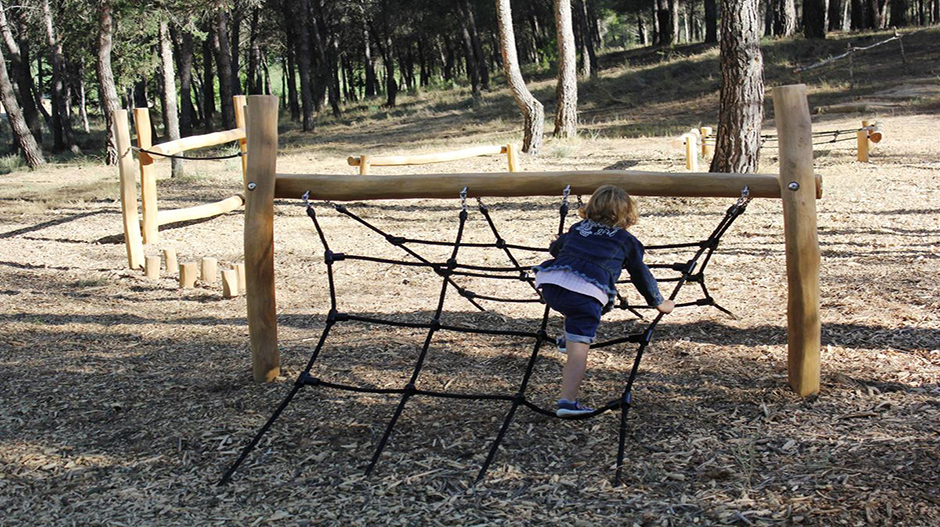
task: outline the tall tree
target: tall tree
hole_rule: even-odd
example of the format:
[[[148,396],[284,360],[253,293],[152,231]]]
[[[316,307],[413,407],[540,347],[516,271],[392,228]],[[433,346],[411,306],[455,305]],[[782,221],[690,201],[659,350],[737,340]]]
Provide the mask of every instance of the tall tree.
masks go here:
[[[760,21],[758,0],[722,0],[721,40],[720,47],[721,82],[719,108],[719,122],[715,153],[710,168],[710,172],[730,172],[743,173],[756,171],[758,165],[764,91],[762,55],[760,49]]]
[[[228,11],[224,0],[216,0],[215,27],[213,46],[216,54],[219,83],[220,106],[222,111],[223,126],[226,130],[236,128],[233,97],[235,93],[235,79],[233,73],[232,56],[229,44],[228,28],[229,24],[228,17]]]
[[[40,145],[42,140],[42,129],[33,92],[35,91],[32,80],[27,50],[28,41],[23,35],[19,41],[14,35],[10,24],[6,16],[6,10],[2,2],[0,2],[0,31],[9,52],[12,74],[20,94],[19,99],[22,103],[22,109],[28,126],[36,140]],[[17,7],[17,17],[21,17],[22,7]]]
[[[717,33],[718,21],[718,7],[717,0],[704,0],[705,43],[717,43],[718,41]]]
[[[15,95],[12,83],[9,77],[1,46],[0,48],[0,99],[5,107],[17,143],[28,165],[33,168],[43,165],[45,161],[40,148],[28,127]]]
[[[160,20],[158,34],[161,59],[161,69],[163,84],[163,106],[165,117],[165,135],[168,140],[176,140],[180,138],[180,131],[176,85],[176,76],[174,72],[174,61],[169,29],[167,20]],[[179,177],[183,175],[184,167],[181,159],[171,158],[171,177]]]
[[[795,34],[797,19],[795,0],[772,0],[773,10],[773,35],[780,37],[789,37]]]
[[[180,135],[184,137],[192,135],[195,118],[195,111],[192,96],[193,86],[192,82],[194,51],[193,36],[187,24],[183,24],[181,28],[177,29],[171,26],[171,35],[177,44],[177,60],[179,67],[180,93],[180,116],[179,121]]]
[[[571,0],[555,0],[554,7],[557,34],[558,56],[558,75],[556,89],[556,106],[554,136],[559,137],[574,138],[577,133],[577,96],[576,53],[572,22]]]
[[[53,110],[52,119],[53,123],[54,151],[61,151],[67,147],[73,154],[80,154],[81,151],[74,139],[68,107],[66,89],[66,68],[62,42],[56,31],[51,8],[48,0],[42,0],[42,7],[43,22],[48,44],[52,52],[53,77],[52,82],[52,101]]]
[[[523,115],[524,123],[524,134],[522,151],[534,155],[538,153],[542,142],[544,122],[544,107],[527,89],[519,64],[513,27],[510,0],[496,0],[497,18],[500,36],[500,43],[504,69],[514,99]]]
[[[817,39],[825,39],[827,28],[826,20],[827,12],[827,0],[804,0],[803,5],[803,20],[804,34],[806,38]]]
[[[293,31],[295,56],[299,72],[301,91],[302,129],[306,132],[314,130],[314,107],[311,68],[310,36],[309,31],[309,0],[292,0],[291,5],[292,9],[285,11],[285,16],[289,24],[293,24]]]

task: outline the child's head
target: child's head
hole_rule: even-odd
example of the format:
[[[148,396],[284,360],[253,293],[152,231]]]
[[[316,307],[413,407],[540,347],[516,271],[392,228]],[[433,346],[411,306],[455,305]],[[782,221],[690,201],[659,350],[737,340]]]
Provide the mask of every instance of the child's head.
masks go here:
[[[612,185],[605,185],[600,187],[594,192],[586,206],[579,210],[579,215],[583,218],[607,225],[627,229],[638,222],[638,212],[635,200],[625,191],[619,187]]]

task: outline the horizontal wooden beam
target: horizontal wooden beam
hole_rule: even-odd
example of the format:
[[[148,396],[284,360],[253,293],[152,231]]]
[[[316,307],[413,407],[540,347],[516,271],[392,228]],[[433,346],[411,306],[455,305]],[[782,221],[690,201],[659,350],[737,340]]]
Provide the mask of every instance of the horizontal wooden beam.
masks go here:
[[[240,140],[245,139],[245,131],[242,127],[234,129],[195,136],[191,136],[151,146],[148,150],[155,154],[166,155],[171,155],[190,150],[218,145]],[[159,155],[155,155],[153,159],[160,159]]]
[[[487,155],[495,155],[506,153],[507,147],[503,146],[484,146],[472,147],[448,152],[403,156],[369,156],[369,163],[373,166],[393,166],[416,165],[439,163],[458,160]],[[350,166],[359,166],[361,162],[361,157],[350,157],[346,160]]]
[[[311,199],[324,199],[340,201],[385,199],[455,198],[465,186],[470,197],[484,197],[559,196],[569,184],[572,194],[588,195],[603,184],[613,184],[623,188],[633,195],[646,196],[709,197],[738,197],[746,185],[752,197],[769,198],[781,198],[781,192],[778,177],[774,175],[713,173],[667,173],[602,170],[594,171],[532,172],[516,173],[400,175],[351,177],[347,175],[307,175],[277,174],[275,188],[275,198],[298,199],[309,190]],[[821,178],[817,174],[815,195],[821,197]]]
[[[159,210],[157,217],[157,225],[164,225],[173,223],[203,219],[226,213],[239,208],[245,203],[245,198],[241,195],[235,195],[220,201],[191,207],[169,210]]]

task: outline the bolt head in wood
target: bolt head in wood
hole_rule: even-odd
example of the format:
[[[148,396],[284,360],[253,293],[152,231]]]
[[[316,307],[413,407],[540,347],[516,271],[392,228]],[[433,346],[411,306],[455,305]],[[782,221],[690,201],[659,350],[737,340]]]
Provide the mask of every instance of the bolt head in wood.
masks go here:
[[[249,182],[247,185],[247,189],[250,191],[252,191],[256,189],[257,185],[255,182]]]
[[[794,191],[798,190],[800,187],[799,183],[794,181],[795,182],[790,182],[787,186],[788,190]]]

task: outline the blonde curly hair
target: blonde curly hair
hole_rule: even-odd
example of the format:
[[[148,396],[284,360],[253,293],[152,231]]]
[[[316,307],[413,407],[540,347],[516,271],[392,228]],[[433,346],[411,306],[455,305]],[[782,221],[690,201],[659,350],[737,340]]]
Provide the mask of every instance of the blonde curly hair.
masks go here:
[[[638,222],[638,208],[635,200],[622,188],[612,185],[604,185],[595,190],[587,204],[579,210],[580,217],[605,225],[627,229]]]

